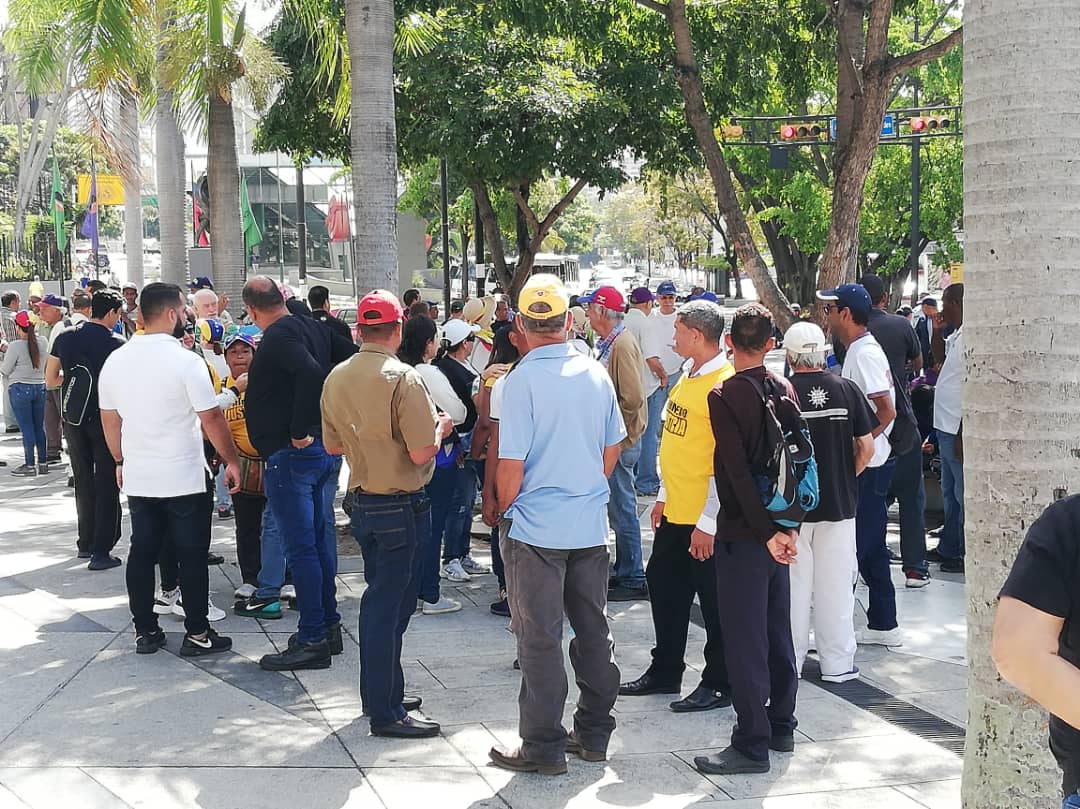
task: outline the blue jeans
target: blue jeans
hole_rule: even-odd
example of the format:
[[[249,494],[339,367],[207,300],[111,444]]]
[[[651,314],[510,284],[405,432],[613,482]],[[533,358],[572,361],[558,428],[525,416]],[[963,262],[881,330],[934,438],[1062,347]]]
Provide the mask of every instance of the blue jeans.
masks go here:
[[[937,431],[941,462],[941,486],[944,500],[945,520],[939,539],[938,550],[942,557],[949,559],[961,558],[965,556],[964,516],[964,485],[963,464],[955,458],[957,436],[941,431]]]
[[[225,469],[223,465],[219,470],[215,478],[215,487],[216,505],[220,507],[232,508],[232,500],[229,491],[224,479]]]
[[[268,504],[284,540],[286,558],[292,571],[299,609],[298,640],[302,643],[316,642],[324,638],[327,627],[340,623],[336,602],[337,549],[332,502],[336,493],[338,461],[326,453],[321,440],[317,439],[313,444],[302,450],[289,447],[275,452],[268,458],[264,481]]]
[[[37,464],[45,464],[47,460],[46,436],[44,423],[46,394],[45,386],[25,383],[10,384],[9,393],[13,414],[20,430],[23,445],[25,465],[35,466],[35,447],[37,452]]]
[[[890,488],[898,501],[901,542],[902,567],[904,571],[912,570],[925,572],[929,569],[925,558],[926,552],[925,515],[926,497],[923,476],[923,459],[921,445],[896,458],[895,472]]]
[[[448,554],[460,532],[464,514],[471,514],[471,500],[466,501],[467,486],[471,477],[466,470],[455,465],[445,467],[436,467],[431,480],[424,489],[430,505],[430,529],[427,537],[417,549],[416,562],[418,573],[417,598],[433,604],[440,600],[439,569],[443,555],[440,550],[445,542]]]
[[[636,476],[636,489],[640,492],[649,493],[659,490],[660,479],[657,467],[659,446],[661,437],[663,418],[669,392],[682,376],[681,369],[668,376],[667,388],[659,388],[648,398],[648,423],[640,441],[642,454],[635,470]]]
[[[641,533],[636,501],[634,469],[641,455],[640,442],[622,451],[608,482],[609,486],[608,518],[616,537],[615,567],[613,576],[617,585],[635,588],[646,587],[646,579],[643,567]]]
[[[890,559],[886,543],[887,519],[887,494],[894,472],[896,462],[891,458],[880,467],[868,468],[858,477],[859,495],[856,518],[857,557],[859,572],[869,588],[868,628],[872,630],[890,630],[897,627],[895,593],[890,571]]]
[[[402,638],[415,608],[414,596],[417,590],[417,568],[414,557],[427,543],[431,530],[431,505],[425,492],[397,495],[380,495],[358,494],[352,509],[352,531],[360,546],[364,561],[364,575],[367,586],[361,598],[359,622],[360,672],[360,691],[363,710],[370,718],[372,727],[382,727],[403,719],[407,715],[402,703],[404,692],[404,679],[400,661]]]
[[[256,597],[276,599],[280,597],[281,588],[285,582],[286,568],[285,551],[282,536],[269,504],[267,504],[262,515],[260,557],[260,567]]]

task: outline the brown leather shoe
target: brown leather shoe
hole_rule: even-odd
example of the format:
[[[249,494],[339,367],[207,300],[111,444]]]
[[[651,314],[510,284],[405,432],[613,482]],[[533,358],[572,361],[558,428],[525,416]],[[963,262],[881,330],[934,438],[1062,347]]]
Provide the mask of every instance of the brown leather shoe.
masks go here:
[[[489,757],[494,765],[500,768],[516,772],[535,773],[546,775],[559,775],[567,773],[567,765],[564,757],[561,761],[547,763],[543,762],[532,761],[524,757],[519,747],[509,750],[500,746],[493,746],[489,752]]]
[[[579,738],[572,732],[567,736],[566,747],[566,752],[577,756],[582,760],[588,762],[603,762],[607,760],[606,752],[589,750],[585,748]]]

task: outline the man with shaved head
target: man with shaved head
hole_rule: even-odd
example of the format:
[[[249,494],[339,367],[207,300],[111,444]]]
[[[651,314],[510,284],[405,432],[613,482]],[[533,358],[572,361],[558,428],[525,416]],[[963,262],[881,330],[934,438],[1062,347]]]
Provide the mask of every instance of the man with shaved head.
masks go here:
[[[332,654],[342,653],[341,618],[337,611],[335,580],[337,569],[336,537],[333,509],[341,460],[328,454],[322,440],[321,396],[324,382],[331,369],[358,351],[356,345],[309,317],[290,315],[276,281],[262,275],[252,277],[243,288],[243,303],[249,319],[263,331],[263,337],[249,367],[245,406],[245,417],[251,442],[266,461],[265,484],[267,503],[284,538],[286,557],[292,572],[300,614],[298,630],[283,653],[263,656],[259,664],[265,669],[277,671],[329,667]]]

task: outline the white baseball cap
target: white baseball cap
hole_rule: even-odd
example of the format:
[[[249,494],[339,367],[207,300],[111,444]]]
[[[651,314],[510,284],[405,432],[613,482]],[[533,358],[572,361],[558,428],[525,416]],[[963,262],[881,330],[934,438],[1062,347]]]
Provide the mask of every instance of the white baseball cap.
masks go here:
[[[463,342],[471,336],[480,331],[480,327],[459,319],[451,319],[444,324],[442,328],[442,339],[446,340],[451,346],[457,345]]]
[[[806,321],[802,321],[794,324],[788,329],[784,336],[784,349],[793,354],[801,354],[822,353],[828,350],[827,340],[821,328],[814,323]]]

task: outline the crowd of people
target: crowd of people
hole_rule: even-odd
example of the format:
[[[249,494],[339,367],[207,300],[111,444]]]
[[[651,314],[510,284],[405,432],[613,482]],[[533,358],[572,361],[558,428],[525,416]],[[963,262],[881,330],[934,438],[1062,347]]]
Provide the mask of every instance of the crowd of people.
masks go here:
[[[359,627],[361,703],[374,735],[409,738],[439,734],[439,724],[413,715],[422,697],[406,693],[400,661],[402,638],[413,615],[439,616],[462,608],[440,588],[494,572],[500,588],[490,612],[511,619],[522,678],[520,748],[491,750],[494,764],[517,771],[563,773],[568,752],[589,761],[605,760],[616,699],[657,693],[681,696],[691,605],[697,598],[706,629],[705,668],[693,690],[670,705],[678,713],[733,707],[738,719],[729,748],[694,761],[704,773],[767,772],[770,752],[793,750],[797,685],[810,646],[811,612],[823,680],[839,683],[857,677],[856,644],[902,645],[885,531],[889,499],[900,501],[904,581],[913,588],[926,584],[930,559],[946,570],[963,570],[963,481],[960,396],[963,286],[953,284],[922,326],[884,311],[886,296],[875,276],[821,294],[830,335],[801,319],[782,336],[789,371],[783,377],[765,369],[776,327],[765,307],[748,303],[726,325],[723,311],[706,292],[678,306],[673,283],[623,293],[610,285],[575,298],[553,276],[535,275],[519,291],[514,312],[505,296],[456,302],[441,325],[417,292],[372,291],[357,303],[358,337],[330,312],[329,291],[312,286],[306,302],[265,275],[248,279],[237,318],[205,277],[185,291],[175,285],[79,290],[67,302],[48,294],[24,310],[16,292],[3,295],[4,375],[27,455],[18,475],[46,474],[60,453],[59,423],[71,463],[78,522],[77,552],[92,571],[116,567],[123,491],[132,521],[125,576],[138,654],[152,653],[169,643],[158,617],[173,613],[185,619],[180,655],[199,656],[228,650],[232,642],[210,626],[226,614],[210,600],[208,566],[224,560],[210,550],[212,519],[234,519],[240,584],[234,592],[234,615],[273,621],[291,604],[300,620],[285,649],[263,655],[259,666],[270,671],[327,668],[344,647],[336,590],[335,505],[343,461],[349,466],[345,505],[365,563]],[[634,680],[621,679],[606,614],[608,601],[650,600],[656,640],[650,666]],[[798,516],[778,517],[779,466],[789,463],[790,431],[804,432],[813,455],[799,462],[813,497],[783,503]],[[946,515],[937,552],[925,549],[923,466],[939,454]],[[564,615],[573,631],[569,652],[581,693],[570,733],[561,724],[567,685],[561,650]],[[492,571],[471,555],[476,505],[491,533]],[[867,630],[856,636],[854,587],[859,574],[870,588]],[[652,555],[644,559],[638,498],[651,497]],[[935,389],[930,418],[920,417],[915,391]]]

